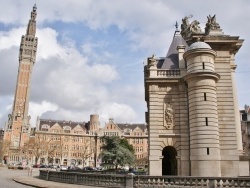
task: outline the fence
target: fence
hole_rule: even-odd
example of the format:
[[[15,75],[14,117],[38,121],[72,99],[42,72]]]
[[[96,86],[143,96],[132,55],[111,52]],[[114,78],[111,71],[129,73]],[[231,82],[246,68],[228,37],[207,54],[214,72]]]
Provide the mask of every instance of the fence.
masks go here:
[[[109,174],[91,173],[69,172],[62,172],[54,171],[40,170],[40,174],[39,177],[44,180],[60,182],[64,183],[77,184],[87,185],[101,187],[129,188],[182,188],[222,188],[226,187],[237,188],[250,188],[250,177],[237,177],[233,178],[225,177],[193,177],[189,176],[185,177],[177,176],[149,176],[145,175],[123,174]]]

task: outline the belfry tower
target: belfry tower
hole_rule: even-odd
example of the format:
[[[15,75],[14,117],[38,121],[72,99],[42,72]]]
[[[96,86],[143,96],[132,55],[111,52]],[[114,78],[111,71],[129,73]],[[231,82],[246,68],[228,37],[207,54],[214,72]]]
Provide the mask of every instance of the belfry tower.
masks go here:
[[[28,116],[29,103],[30,83],[33,66],[35,63],[37,48],[38,39],[39,38],[35,37],[36,31],[36,17],[37,13],[36,10],[37,8],[35,4],[31,13],[31,17],[28,24],[26,34],[22,36],[21,41],[19,55],[19,64],[17,80],[16,85],[15,95],[13,105],[12,114],[9,114],[8,118],[8,122],[6,125],[4,139],[10,141],[10,146],[14,149],[16,149],[23,145],[29,139],[30,125],[29,121],[31,116]]]

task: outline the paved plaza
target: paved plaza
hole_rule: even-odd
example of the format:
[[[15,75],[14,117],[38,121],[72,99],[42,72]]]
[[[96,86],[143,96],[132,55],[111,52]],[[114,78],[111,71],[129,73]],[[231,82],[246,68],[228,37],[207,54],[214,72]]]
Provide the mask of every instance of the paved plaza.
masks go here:
[[[81,188],[95,188],[92,186],[76,185],[72,184],[60,183],[42,180],[38,178],[39,173],[39,169],[35,169],[34,167],[33,171],[32,176],[28,176],[28,170],[19,170],[9,169],[6,167],[0,167],[0,188],[17,188],[15,187],[22,188],[34,187],[41,188]]]

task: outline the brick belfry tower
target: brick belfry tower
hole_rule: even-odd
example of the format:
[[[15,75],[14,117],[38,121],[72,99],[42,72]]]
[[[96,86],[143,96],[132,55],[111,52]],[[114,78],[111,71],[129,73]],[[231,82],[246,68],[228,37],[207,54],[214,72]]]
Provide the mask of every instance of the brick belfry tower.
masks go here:
[[[145,94],[145,99],[147,103],[146,121],[148,125],[149,135],[149,175],[172,175],[187,176],[210,177],[228,177],[249,176],[249,163],[246,159],[242,150],[242,143],[237,94],[235,80],[234,76],[236,67],[235,60],[235,56],[244,41],[237,36],[225,35],[216,21],[216,17],[209,15],[204,32],[202,31],[197,20],[189,23],[189,16],[182,19],[181,31],[179,31],[177,24],[174,36],[166,57],[158,58],[154,55],[147,59],[147,64],[144,68]]]
[[[36,33],[36,16],[37,14],[36,9],[37,9],[35,4],[31,13],[31,17],[28,24],[26,34],[22,36],[21,41],[19,55],[19,64],[17,80],[16,87],[15,95],[13,105],[12,114],[9,114],[8,119],[7,126],[6,124],[4,139],[10,141],[10,145],[12,149],[17,149],[24,145],[25,142],[29,140],[30,124],[29,122],[30,118],[28,115],[29,104],[30,84],[31,77],[33,66],[35,63],[37,49],[38,39],[35,35]]]

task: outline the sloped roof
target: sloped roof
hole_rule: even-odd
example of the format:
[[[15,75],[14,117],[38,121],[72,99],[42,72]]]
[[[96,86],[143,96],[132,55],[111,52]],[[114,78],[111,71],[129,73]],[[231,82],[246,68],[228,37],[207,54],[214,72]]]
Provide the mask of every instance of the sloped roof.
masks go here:
[[[44,119],[40,119],[39,131],[40,130],[41,126],[42,125],[46,124],[50,126],[51,127],[55,124],[57,123],[59,125],[63,128],[64,126],[68,126],[72,128],[70,129],[73,129],[78,125],[82,127],[83,129],[87,129],[86,128],[87,123],[85,122],[78,122],[70,121],[54,120]]]
[[[110,130],[112,130],[107,128],[111,125],[114,125],[117,129],[121,131],[120,127],[115,123],[114,124],[113,119],[110,119],[108,123],[104,124],[106,125],[100,130],[103,131]],[[114,130],[114,128],[111,129]]]
[[[121,130],[128,129],[126,128],[133,130],[138,127],[144,131],[144,129],[147,129],[147,125],[143,124],[117,124],[117,125]]]
[[[175,32],[173,39],[163,63],[159,61],[158,62],[159,66],[156,66],[162,69],[178,69],[179,67],[178,59],[178,55],[177,46],[182,45],[186,46],[185,52],[186,50],[188,45],[182,37],[179,30],[177,29]]]

